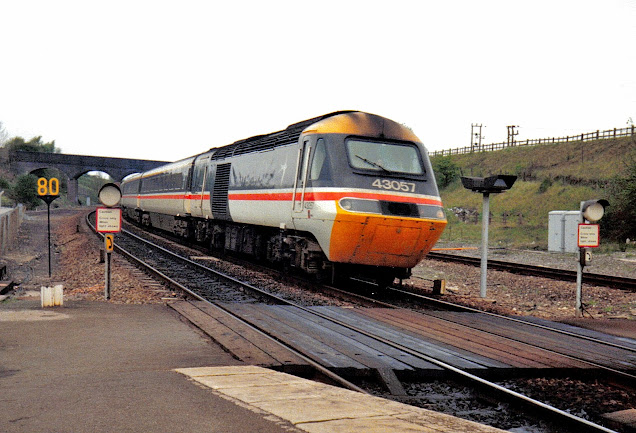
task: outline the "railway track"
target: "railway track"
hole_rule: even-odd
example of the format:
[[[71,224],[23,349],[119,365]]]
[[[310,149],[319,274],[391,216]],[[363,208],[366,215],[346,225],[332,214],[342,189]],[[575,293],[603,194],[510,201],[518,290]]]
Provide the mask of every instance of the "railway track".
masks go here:
[[[576,281],[577,275],[576,271],[551,268],[540,266],[494,260],[488,259],[488,267],[491,269],[496,269],[524,275],[537,276],[566,281]],[[636,290],[636,279],[632,278],[590,273],[583,273],[583,283],[594,285],[609,287],[635,292]],[[436,260],[459,263],[479,267],[481,264],[481,259],[477,257],[459,256],[461,255],[435,252],[430,252],[427,256],[427,258]]]
[[[218,301],[247,302],[287,303],[282,298],[237,279],[230,275],[208,267],[180,255],[126,230],[122,230],[123,237],[119,236],[114,247],[115,251],[172,289],[178,291],[191,298],[204,302],[221,313],[243,322],[240,318],[220,306]],[[286,346],[284,347],[305,360],[320,375],[336,384],[355,391],[367,393],[366,391],[300,353]],[[95,216],[91,214],[87,216],[86,223],[95,232],[94,221],[90,220]],[[274,344],[282,344],[281,342],[262,333],[254,327],[255,331],[266,337],[271,339]],[[96,232],[99,237],[103,236]]]
[[[144,247],[137,249],[146,259],[133,258],[136,254],[129,253],[118,245],[118,251],[141,264],[147,260],[153,262],[152,272],[175,289],[182,290],[193,298],[207,302],[230,315],[229,311],[219,306],[223,302],[261,303],[266,302],[290,305],[338,325],[349,329],[362,335],[439,367],[457,380],[470,383],[487,394],[498,395],[500,400],[524,407],[551,419],[554,425],[567,426],[572,431],[611,432],[611,430],[516,392],[467,372],[407,346],[384,338],[360,327],[353,326],[271,294],[258,288],[195,262],[189,259],[175,254],[162,247],[155,246],[131,233],[124,232],[131,243],[144,242]],[[325,376],[347,388],[364,391],[344,378],[339,377],[306,353],[298,353]],[[241,296],[237,299],[229,292],[240,292]],[[290,348],[290,346],[276,337],[274,340]],[[174,272],[178,275],[176,279],[166,274]],[[169,264],[174,261],[179,262],[177,266]],[[118,243],[128,242],[118,238]]]

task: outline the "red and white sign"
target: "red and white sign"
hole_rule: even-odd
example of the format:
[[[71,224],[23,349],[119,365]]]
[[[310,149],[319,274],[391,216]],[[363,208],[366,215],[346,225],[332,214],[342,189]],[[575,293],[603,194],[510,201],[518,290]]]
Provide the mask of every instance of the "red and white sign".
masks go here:
[[[584,248],[595,247],[599,247],[599,224],[578,224],[578,247]]]
[[[121,208],[116,208],[98,207],[96,210],[96,228],[98,232],[103,233],[117,233],[121,231],[121,227],[122,215]]]

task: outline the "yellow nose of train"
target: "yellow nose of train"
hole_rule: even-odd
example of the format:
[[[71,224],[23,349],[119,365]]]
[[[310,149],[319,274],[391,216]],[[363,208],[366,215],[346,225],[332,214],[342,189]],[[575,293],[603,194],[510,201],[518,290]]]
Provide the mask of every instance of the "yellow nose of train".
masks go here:
[[[413,268],[430,251],[441,235],[447,223],[445,219],[430,220],[424,219],[359,214],[346,211],[339,206],[332,230],[332,240],[330,246],[330,256],[331,260],[338,262],[405,268]]]

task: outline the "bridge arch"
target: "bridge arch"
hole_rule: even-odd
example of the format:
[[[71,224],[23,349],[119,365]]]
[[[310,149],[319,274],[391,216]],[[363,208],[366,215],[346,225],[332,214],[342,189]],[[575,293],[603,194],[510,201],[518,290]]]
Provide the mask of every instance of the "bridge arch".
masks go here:
[[[152,169],[168,163],[164,161],[141,160],[133,159],[51,153],[16,151],[5,155],[10,170],[16,174],[30,173],[37,170],[47,168],[54,168],[68,177],[68,198],[74,203],[78,203],[78,179],[83,175],[91,171],[103,172],[111,176],[116,182],[120,182],[127,175]]]

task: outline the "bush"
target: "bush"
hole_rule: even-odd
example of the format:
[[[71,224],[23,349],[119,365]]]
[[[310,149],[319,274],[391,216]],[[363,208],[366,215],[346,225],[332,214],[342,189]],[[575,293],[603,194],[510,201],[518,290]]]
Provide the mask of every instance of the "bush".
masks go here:
[[[459,168],[452,160],[450,156],[444,157],[445,156],[440,156],[432,159],[432,164],[438,186],[441,189],[446,187],[459,177]]]
[[[29,209],[34,209],[41,203],[39,198],[37,196],[37,177],[30,174],[25,174],[17,177],[15,184],[11,191],[11,198],[17,202],[22,203]]]
[[[546,192],[552,185],[552,180],[549,178],[545,178],[541,183],[538,190],[538,193],[542,194]]]
[[[613,178],[606,189],[606,198],[611,203],[604,218],[600,220],[601,226],[608,238],[619,243],[624,244],[628,238],[632,240],[636,239],[636,160],[632,160],[625,175]]]

